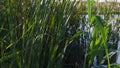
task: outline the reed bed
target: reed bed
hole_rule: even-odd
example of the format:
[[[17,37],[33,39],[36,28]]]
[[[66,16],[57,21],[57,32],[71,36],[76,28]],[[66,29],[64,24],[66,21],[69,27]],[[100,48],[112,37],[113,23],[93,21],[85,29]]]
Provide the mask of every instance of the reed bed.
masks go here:
[[[117,45],[116,43],[118,40],[118,34],[119,30],[115,31],[111,29],[111,24],[108,23],[115,14],[119,15],[119,8],[114,8],[113,12],[113,7],[117,6],[116,3],[109,3],[110,7],[109,8],[107,3],[105,8],[102,4],[102,6],[98,3],[94,3],[94,0],[90,1],[91,0],[86,0],[88,1],[84,3],[80,1],[78,1],[62,0],[58,1],[54,0],[17,0],[19,1],[13,0],[9,0],[5,1],[0,1],[0,64],[1,68],[90,68],[93,66],[94,56],[98,56],[98,67],[105,65],[109,68],[114,68],[115,66],[119,67],[119,65],[112,65],[110,64],[115,63],[115,61],[111,59],[115,59],[117,48],[116,50]],[[112,52],[116,53],[111,58],[109,54]],[[114,20],[118,21],[114,23],[119,24],[119,17],[118,18]],[[90,34],[90,28],[94,28],[92,34]],[[100,16],[101,14],[105,16],[103,20]],[[113,39],[112,44],[109,43],[109,42],[111,38]],[[114,26],[118,29],[120,28],[116,25]],[[87,19],[85,15],[89,15]],[[88,31],[85,30],[86,26]],[[105,61],[102,63],[100,62]],[[107,46],[110,45],[112,46]]]

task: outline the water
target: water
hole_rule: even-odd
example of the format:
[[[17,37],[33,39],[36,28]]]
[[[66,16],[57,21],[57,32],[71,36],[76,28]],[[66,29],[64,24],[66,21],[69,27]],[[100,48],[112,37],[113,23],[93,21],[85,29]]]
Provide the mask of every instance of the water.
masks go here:
[[[116,63],[119,64],[120,64],[120,52],[117,53],[117,58]],[[118,46],[117,50],[120,50],[120,31],[119,33],[119,37]]]
[[[93,65],[94,67],[97,66],[97,57],[95,55]]]
[[[96,2],[120,2],[120,0],[93,0]],[[80,0],[81,1],[88,1],[86,0]],[[71,0],[71,1],[75,1],[75,0]],[[76,0],[76,1],[80,1],[78,0]]]

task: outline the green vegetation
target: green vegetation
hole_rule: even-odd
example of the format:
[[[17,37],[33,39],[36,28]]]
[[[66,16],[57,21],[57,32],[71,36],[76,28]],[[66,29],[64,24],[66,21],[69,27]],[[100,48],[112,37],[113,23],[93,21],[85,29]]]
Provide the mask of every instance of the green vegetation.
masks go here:
[[[112,6],[116,6],[116,3],[110,3],[111,7],[110,8],[101,6],[98,4],[99,8],[96,8],[97,4],[96,2],[95,5],[93,0],[87,0],[87,3],[83,3],[79,1],[75,1],[71,2],[70,0],[57,1],[53,0],[2,0],[4,1],[0,1],[0,64],[1,68],[91,68],[92,65],[93,67],[93,61],[95,56],[97,55],[99,59],[97,68],[98,67],[102,66],[100,65],[105,65],[109,68],[113,67],[111,68],[119,67],[119,65],[112,65],[110,64],[115,63],[116,57],[117,46],[116,42],[118,42],[118,36],[117,34],[118,30],[116,30],[116,32],[111,29],[111,24],[108,24],[109,21],[111,17],[115,15],[112,14],[118,14],[119,16],[119,11],[110,11],[114,9],[113,8]],[[89,18],[88,18],[90,26],[86,29],[90,30],[90,28],[94,27],[92,34],[90,38],[90,32],[86,32],[84,28],[84,27],[89,25],[84,22],[87,22],[85,16],[87,13]],[[112,44],[108,42],[111,35],[115,37],[111,37],[113,38]],[[101,19],[100,14],[104,14],[105,20]],[[111,57],[111,55],[108,55],[112,52],[116,53]],[[90,39],[89,43],[86,44],[86,39]],[[117,25],[118,23],[116,21],[116,26],[114,26],[118,29]],[[78,39],[82,39],[83,43]],[[80,28],[80,25],[82,25],[82,28]],[[119,18],[116,20],[119,21]],[[115,60],[111,60],[111,59],[115,59]]]

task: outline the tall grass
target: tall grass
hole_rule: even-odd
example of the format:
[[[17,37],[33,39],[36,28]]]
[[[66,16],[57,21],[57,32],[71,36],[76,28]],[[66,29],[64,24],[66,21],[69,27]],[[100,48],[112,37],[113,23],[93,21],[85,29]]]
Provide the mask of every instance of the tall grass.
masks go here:
[[[73,40],[81,34],[81,30],[77,32],[77,33],[70,37],[65,37],[69,20],[70,19],[72,14],[73,8],[75,5],[75,3],[70,3],[70,1],[66,1],[66,0],[60,2],[58,1],[55,2],[55,0],[22,0],[18,1],[14,0],[9,0],[5,1],[2,1],[2,4],[1,4],[3,11],[2,9],[0,24],[1,22],[1,34],[2,32],[0,39],[1,37],[1,58],[0,60],[1,68],[7,68],[5,67],[14,68],[34,68],[32,67],[39,68],[61,68],[62,60],[63,57],[67,47],[70,43]]]
[[[107,43],[108,38],[107,40],[108,35],[108,31],[109,32],[111,27],[109,27],[111,26],[106,23],[109,23],[104,20],[102,20],[100,16],[95,16],[97,15],[92,14],[92,11],[93,7],[92,9],[94,2],[94,0],[87,0],[88,8],[88,15],[90,23],[90,26],[93,27],[94,27],[92,34],[92,36],[90,44],[90,52],[86,53],[86,55],[87,53],[89,57],[90,55],[89,64],[89,68],[92,63],[93,65],[94,57],[97,56],[99,60],[98,59],[98,64],[99,62],[102,58],[104,51],[106,54],[107,64],[107,68],[111,68],[111,66],[109,56],[108,41]],[[110,12],[105,12],[108,13]],[[108,15],[109,17],[109,14]],[[85,65],[84,66],[85,68]]]
[[[81,4],[81,1],[76,2],[76,1],[71,2],[70,0],[63,0],[58,1],[54,0],[18,0],[20,1],[14,0],[9,0],[5,1],[0,1],[0,54],[0,62],[1,68],[63,68],[65,67],[64,60],[65,59],[70,57],[68,52],[72,53],[73,52],[78,49],[73,49],[73,51],[69,51],[69,46],[73,46],[80,45],[79,40],[80,42],[79,38],[82,33],[83,36],[86,32],[79,28],[79,25],[82,24],[83,26],[87,26],[85,23],[85,17],[82,17],[82,15],[86,14],[86,10],[89,17],[90,25],[90,26],[94,28],[90,42],[91,43],[83,44],[78,48],[80,50],[77,51],[80,51],[84,50],[83,47],[89,45],[86,49],[87,49],[86,53],[83,52],[77,53],[71,56],[77,55],[81,55],[85,56],[82,60],[82,56],[77,57],[77,60],[85,61],[80,64],[82,65],[84,62],[84,66],[80,67],[89,68],[92,66],[93,60],[96,55],[100,58],[100,62],[101,61],[104,55],[104,51],[106,53],[107,61],[108,68],[110,68],[109,51],[108,47],[107,46],[107,40],[108,34],[110,30],[110,25],[107,25],[108,20],[107,17],[109,18],[109,11],[106,15],[106,16],[105,20],[102,20],[99,16],[95,16],[98,14],[93,14],[94,4],[94,0],[87,0],[87,8],[85,4],[80,5],[78,4]],[[68,59],[71,60],[75,60],[73,59]],[[88,61],[90,62],[88,64],[87,60]],[[77,63],[76,61],[75,64]]]

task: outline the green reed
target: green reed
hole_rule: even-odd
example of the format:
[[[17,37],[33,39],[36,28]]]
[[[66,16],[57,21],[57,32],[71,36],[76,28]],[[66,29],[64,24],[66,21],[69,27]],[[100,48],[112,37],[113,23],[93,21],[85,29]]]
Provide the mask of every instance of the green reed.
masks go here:
[[[101,9],[105,8],[104,9],[106,17],[104,21],[98,16],[97,15],[97,11],[93,9],[97,8],[95,7],[94,6],[94,0],[87,0],[87,4],[88,6],[86,8],[86,3],[81,5],[81,1],[76,2],[76,1],[71,2],[70,0],[57,1],[55,0],[18,0],[20,1],[14,0],[9,0],[5,1],[0,1],[0,54],[0,62],[1,68],[63,68],[64,64],[62,63],[65,58],[66,51],[68,48],[68,46],[73,46],[76,44],[72,44],[76,39],[77,38],[79,38],[81,34],[85,33],[86,32],[81,29],[79,29],[79,24],[81,24],[85,25],[84,18],[80,19],[79,17],[82,17],[82,14],[88,14],[91,27],[94,27],[91,40],[89,45],[90,45],[86,54],[85,55],[85,61],[83,58],[84,68],[91,67],[93,60],[94,56],[98,55],[100,59],[101,61],[104,53],[104,51],[106,55],[108,68],[110,68],[109,51],[108,53],[109,49],[107,46],[107,41],[108,33],[110,29],[110,25],[106,25],[108,19],[111,12],[108,12],[109,10],[103,6],[98,9],[99,11],[104,13]],[[72,34],[68,34],[68,31],[72,32],[70,33]],[[90,62],[87,64],[86,60]],[[74,54],[77,55],[78,53]],[[77,59],[81,59],[81,56],[80,58]],[[95,14],[92,13],[95,12]],[[111,9],[112,11],[112,6]],[[81,21],[80,23],[78,22]],[[76,40],[79,41],[78,39]]]
[[[65,0],[61,2],[55,2],[55,0],[25,0],[17,1],[13,0],[9,0],[7,1],[3,1],[4,4],[2,4],[3,8],[5,8],[2,13],[1,18],[3,17],[3,20],[0,21],[2,25],[1,28],[6,30],[0,30],[6,34],[2,34],[1,39],[3,38],[3,40],[1,40],[1,55],[0,63],[2,68],[6,67],[6,66],[10,68],[34,68],[32,67],[39,68],[48,68],[59,67],[61,68],[62,60],[62,59],[64,56],[65,50],[69,43],[81,34],[81,31],[78,32],[74,35],[70,37],[65,37],[66,32],[69,20],[71,18],[72,10],[75,5],[75,3],[71,3],[70,5],[70,1],[67,1]],[[62,44],[63,39],[64,41]],[[9,26],[8,28],[6,27]]]

